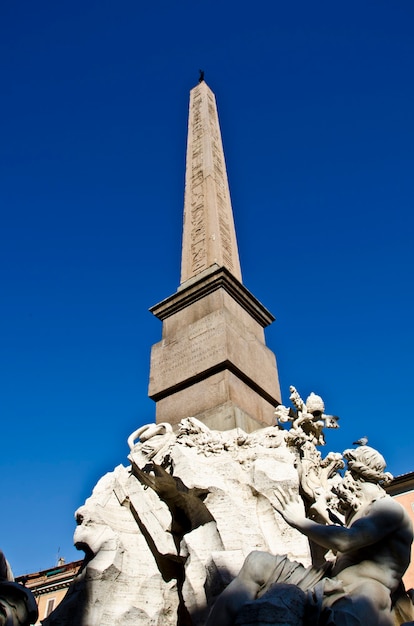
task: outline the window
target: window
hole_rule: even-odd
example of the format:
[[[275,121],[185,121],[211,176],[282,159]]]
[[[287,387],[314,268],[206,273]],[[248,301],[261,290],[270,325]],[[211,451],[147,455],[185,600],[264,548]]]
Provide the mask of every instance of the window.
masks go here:
[[[47,601],[46,609],[44,617],[48,617],[53,610],[55,606],[55,603],[56,599],[54,598],[52,598]]]

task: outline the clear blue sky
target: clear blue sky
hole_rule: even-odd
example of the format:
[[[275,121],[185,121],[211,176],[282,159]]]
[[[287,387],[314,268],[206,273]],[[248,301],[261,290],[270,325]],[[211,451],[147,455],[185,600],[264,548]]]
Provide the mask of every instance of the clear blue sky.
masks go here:
[[[412,0],[328,2],[261,0],[250,2],[184,0],[145,2],[134,0],[4,0],[0,3],[1,123],[0,166],[1,344],[0,378],[2,510],[0,544],[18,574],[54,566],[58,553],[69,561],[83,556],[72,548],[73,512],[87,497],[100,476],[126,460],[128,434],[141,424],[154,421],[154,403],[147,398],[150,347],[161,338],[161,324],[147,309],[174,292],[179,284],[188,92],[196,84],[200,67],[217,97],[245,284],[278,319],[267,331],[267,344],[277,354],[283,397],[287,403],[291,383],[304,395],[313,390],[325,398],[327,411],[340,415],[341,430],[329,432],[327,450],[341,451],[363,434],[387,457],[389,470],[398,475],[413,470],[414,297],[413,293],[414,7]]]

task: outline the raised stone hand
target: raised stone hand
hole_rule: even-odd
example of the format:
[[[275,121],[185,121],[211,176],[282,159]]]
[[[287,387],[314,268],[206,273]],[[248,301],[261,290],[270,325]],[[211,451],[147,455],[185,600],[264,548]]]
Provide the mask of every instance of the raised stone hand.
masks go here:
[[[294,492],[291,488],[283,489],[279,487],[274,490],[276,501],[273,506],[282,516],[288,524],[295,527],[299,523],[305,519],[303,503],[298,494]]]

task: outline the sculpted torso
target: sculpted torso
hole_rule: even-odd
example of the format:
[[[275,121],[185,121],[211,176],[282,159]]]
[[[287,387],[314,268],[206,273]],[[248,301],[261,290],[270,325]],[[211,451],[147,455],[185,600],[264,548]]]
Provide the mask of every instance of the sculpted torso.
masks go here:
[[[338,576],[345,584],[355,581],[356,577],[370,578],[382,583],[389,589],[395,589],[408,566],[410,558],[410,548],[413,536],[411,520],[403,508],[389,496],[384,496],[360,508],[352,519],[349,527],[351,548],[338,553],[332,575]]]

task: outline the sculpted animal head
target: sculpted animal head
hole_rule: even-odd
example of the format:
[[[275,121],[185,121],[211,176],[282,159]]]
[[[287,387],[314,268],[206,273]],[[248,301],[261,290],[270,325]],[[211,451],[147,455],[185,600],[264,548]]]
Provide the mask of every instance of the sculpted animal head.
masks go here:
[[[102,550],[110,550],[115,551],[119,543],[117,536],[113,529],[106,523],[96,508],[92,509],[84,505],[79,508],[75,514],[77,525],[74,535],[74,544],[76,548],[85,552],[87,560],[91,560]]]

